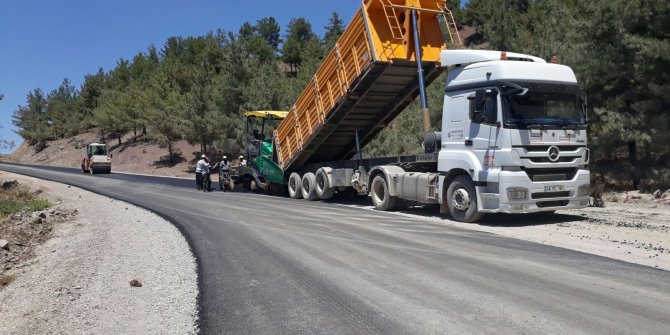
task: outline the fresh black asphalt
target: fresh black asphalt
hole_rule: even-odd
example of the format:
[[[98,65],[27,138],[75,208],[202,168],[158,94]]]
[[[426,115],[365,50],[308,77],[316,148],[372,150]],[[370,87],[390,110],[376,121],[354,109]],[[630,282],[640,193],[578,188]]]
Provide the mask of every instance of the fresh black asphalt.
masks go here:
[[[31,167],[1,164],[0,169],[77,186],[144,207],[170,220],[184,233],[198,261],[200,328],[206,334],[426,334],[462,333],[515,334],[523,333],[590,334],[670,333],[670,272],[573,251],[475,231],[458,229],[438,223],[387,213],[322,202],[311,202],[250,193],[198,192],[193,180],[120,174],[85,176],[75,169]]]

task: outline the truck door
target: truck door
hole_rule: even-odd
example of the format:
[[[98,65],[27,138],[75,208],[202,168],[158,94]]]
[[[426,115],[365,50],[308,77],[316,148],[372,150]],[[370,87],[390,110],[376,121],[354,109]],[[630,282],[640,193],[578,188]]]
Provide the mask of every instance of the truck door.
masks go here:
[[[470,140],[470,148],[485,168],[494,166],[494,159],[496,152],[500,150],[501,146],[501,126],[499,109],[499,93],[497,89],[492,88],[480,89],[475,92],[474,97],[470,96],[469,113],[470,124],[468,137]]]

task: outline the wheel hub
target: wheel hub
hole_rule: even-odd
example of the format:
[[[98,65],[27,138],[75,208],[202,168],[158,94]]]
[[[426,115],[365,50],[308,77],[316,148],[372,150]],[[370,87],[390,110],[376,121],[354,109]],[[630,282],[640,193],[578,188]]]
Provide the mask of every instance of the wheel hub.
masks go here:
[[[453,202],[454,208],[463,211],[467,210],[470,206],[471,199],[467,191],[468,190],[462,189],[464,188],[460,188],[456,190],[455,190],[453,194]]]

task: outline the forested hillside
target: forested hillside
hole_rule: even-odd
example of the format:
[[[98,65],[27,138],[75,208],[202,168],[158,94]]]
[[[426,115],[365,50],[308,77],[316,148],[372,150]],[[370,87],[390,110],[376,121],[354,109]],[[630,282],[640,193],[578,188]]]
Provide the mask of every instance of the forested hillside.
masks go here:
[[[217,30],[203,36],[171,37],[159,48],[152,45],[131,59],[119,59],[115,68],[87,75],[79,88],[65,78],[59,87],[44,91],[38,87],[27,94],[26,103],[14,112],[13,121],[21,136],[38,150],[50,140],[67,137],[92,129],[99,129],[102,139],[120,141],[123,134],[144,134],[161,145],[172,156],[175,141],[183,140],[200,145],[203,151],[215,149],[234,154],[239,152],[244,110],[287,110],[344,28],[344,22],[334,12],[330,21],[316,24],[325,25],[325,36],[317,36],[307,18],[294,18],[284,28],[273,18],[248,18],[256,23],[244,23],[237,32]],[[459,1],[448,1],[460,26],[469,32],[466,41],[467,47],[506,50],[532,54],[548,59],[556,54],[561,62],[572,67],[589,98],[590,144],[594,171],[606,174],[608,178],[628,185],[667,184],[670,180],[670,41],[670,1],[488,0],[470,0],[461,10]],[[422,134],[419,107],[414,103],[365,148],[366,155],[419,153]],[[439,78],[429,89],[432,124],[439,125],[444,80]]]

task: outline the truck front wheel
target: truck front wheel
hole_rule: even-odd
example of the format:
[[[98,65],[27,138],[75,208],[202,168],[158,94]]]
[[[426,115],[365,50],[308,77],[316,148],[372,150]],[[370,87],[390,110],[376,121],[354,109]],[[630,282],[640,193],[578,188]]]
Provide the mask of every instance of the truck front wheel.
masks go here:
[[[483,217],[482,213],[478,212],[476,196],[474,184],[467,176],[457,176],[451,183],[447,191],[447,199],[449,210],[453,218],[457,221],[471,223],[479,221]]]
[[[389,188],[386,179],[381,175],[377,175],[373,180],[371,184],[371,197],[375,208],[382,211],[389,211],[393,210],[397,207],[398,201],[398,197],[389,195]]]

